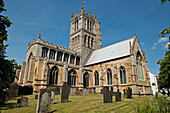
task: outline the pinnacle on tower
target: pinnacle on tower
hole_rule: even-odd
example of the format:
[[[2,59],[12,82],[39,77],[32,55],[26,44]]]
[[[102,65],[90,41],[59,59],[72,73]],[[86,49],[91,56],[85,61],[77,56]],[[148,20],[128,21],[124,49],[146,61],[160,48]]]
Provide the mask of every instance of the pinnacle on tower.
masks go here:
[[[72,11],[71,18],[71,22],[73,19],[73,13]]]
[[[41,39],[41,33],[39,33],[39,37],[37,38]]]
[[[89,9],[89,17],[90,15],[90,7]]]
[[[84,13],[84,4],[82,4],[82,8],[81,8]]]
[[[95,20],[96,18],[96,11],[95,13]]]
[[[76,10],[76,16],[78,13],[78,7]]]

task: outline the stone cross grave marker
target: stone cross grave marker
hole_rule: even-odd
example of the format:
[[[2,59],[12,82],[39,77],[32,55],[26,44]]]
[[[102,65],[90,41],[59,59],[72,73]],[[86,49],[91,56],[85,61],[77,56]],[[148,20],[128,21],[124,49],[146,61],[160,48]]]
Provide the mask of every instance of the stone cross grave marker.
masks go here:
[[[49,88],[45,89],[40,89],[39,92],[37,106],[37,113],[46,113],[50,112],[50,108],[51,96],[51,89]]]
[[[121,101],[121,93],[119,92],[119,88],[116,93],[115,100],[115,102]]]
[[[109,87],[103,87],[103,102],[106,103],[111,103],[112,101],[112,91],[109,91]]]
[[[61,103],[65,103],[69,102],[69,98],[70,90],[70,86],[66,83],[68,82],[64,82],[63,86],[62,87],[61,101]]]

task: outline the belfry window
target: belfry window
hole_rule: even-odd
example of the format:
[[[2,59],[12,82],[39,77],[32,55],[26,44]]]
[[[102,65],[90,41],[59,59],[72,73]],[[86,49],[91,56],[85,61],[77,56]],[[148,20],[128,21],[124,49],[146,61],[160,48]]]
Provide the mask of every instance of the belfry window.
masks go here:
[[[59,51],[58,50],[57,57],[57,61],[62,61],[62,59],[63,53]]]
[[[111,69],[107,69],[107,81],[108,85],[112,85],[112,74]]]
[[[95,71],[94,76],[95,74],[95,86],[99,86],[99,76],[98,71]]]
[[[68,60],[69,56],[66,52],[64,55],[64,62],[68,63]]]
[[[76,86],[76,71],[72,69],[72,71],[71,69],[68,73],[68,85],[71,86]]]
[[[137,62],[137,69],[138,77],[140,80],[144,80],[143,70],[142,63],[142,58],[139,52],[138,50],[136,61],[137,60],[136,64]]]
[[[50,85],[54,84],[58,84],[58,69],[55,65],[51,70],[49,79],[49,83]]]
[[[70,62],[70,64],[74,64],[75,56],[71,55]]]
[[[51,49],[50,52],[49,59],[55,59],[55,55],[56,51]]]
[[[42,57],[47,57],[48,49],[49,48],[43,47],[42,48]]]
[[[127,83],[126,80],[126,72],[124,67],[121,67],[120,70],[120,74],[121,84],[126,84]]]

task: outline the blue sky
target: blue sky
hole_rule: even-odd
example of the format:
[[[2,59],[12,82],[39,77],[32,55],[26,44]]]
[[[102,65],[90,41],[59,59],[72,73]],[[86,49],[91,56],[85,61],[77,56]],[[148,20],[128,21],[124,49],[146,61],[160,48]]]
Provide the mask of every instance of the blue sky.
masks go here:
[[[102,46],[104,47],[118,42],[132,37],[136,34],[142,47],[142,49],[146,51],[146,56],[148,61],[149,69],[153,74],[158,75],[159,71],[159,66],[157,62],[160,58],[164,58],[165,50],[168,50],[166,46],[168,42],[167,37],[163,38],[158,36],[161,30],[170,26],[170,13],[169,15],[170,7],[170,3],[163,4],[162,6],[160,0],[85,0],[85,11],[88,12],[90,7],[92,16],[96,11],[97,19],[101,22],[102,42]],[[28,43],[33,41],[33,38],[37,38],[39,33],[42,33],[42,39],[65,47],[69,47],[69,34],[70,30],[71,12],[76,13],[76,7],[80,12],[83,0],[4,0],[6,4],[5,8],[8,10],[3,14],[8,16],[10,20],[15,24],[8,29],[8,40],[6,43],[10,45],[7,49],[7,54],[10,59],[16,59],[17,63],[21,64],[26,58],[27,47]]]

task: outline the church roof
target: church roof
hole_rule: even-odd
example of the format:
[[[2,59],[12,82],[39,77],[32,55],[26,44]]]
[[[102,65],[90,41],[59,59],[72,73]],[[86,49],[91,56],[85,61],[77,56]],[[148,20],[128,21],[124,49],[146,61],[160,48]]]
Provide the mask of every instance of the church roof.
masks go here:
[[[85,66],[90,65],[91,65],[102,62],[115,59],[117,58],[124,57],[130,55],[130,47],[129,40],[131,43],[131,45],[133,45],[134,37],[129,39],[128,39],[121,42],[119,42],[115,44],[108,46],[98,50],[93,51],[89,56],[86,61]]]

